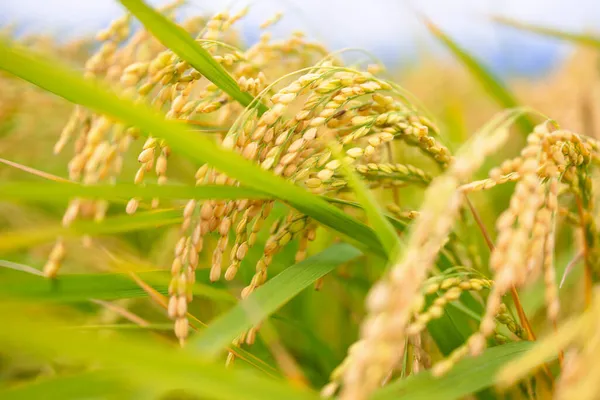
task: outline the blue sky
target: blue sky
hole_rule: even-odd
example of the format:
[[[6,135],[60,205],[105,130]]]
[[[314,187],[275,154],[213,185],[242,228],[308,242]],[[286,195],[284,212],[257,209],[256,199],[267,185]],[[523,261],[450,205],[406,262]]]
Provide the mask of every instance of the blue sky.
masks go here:
[[[504,28],[490,22],[489,16],[502,15],[525,21],[576,31],[599,29],[600,10],[595,0],[381,0],[277,0],[231,1],[189,0],[190,10],[196,13],[220,10],[230,7],[238,8],[250,2],[252,11],[242,24],[245,37],[252,38],[257,35],[256,27],[262,20],[278,11],[284,11],[285,17],[275,30],[279,35],[291,30],[302,29],[315,38],[325,41],[332,49],[347,47],[365,48],[390,63],[408,61],[421,51],[438,51],[417,16],[418,12],[425,15],[449,33],[464,46],[479,55],[500,72],[527,73],[548,66],[568,53],[569,47],[550,40],[532,35],[525,35],[508,28]],[[16,22],[22,31],[48,32],[63,37],[97,30],[122,13],[122,7],[114,0],[0,0],[0,24]],[[154,0],[153,4],[164,4],[164,1]]]

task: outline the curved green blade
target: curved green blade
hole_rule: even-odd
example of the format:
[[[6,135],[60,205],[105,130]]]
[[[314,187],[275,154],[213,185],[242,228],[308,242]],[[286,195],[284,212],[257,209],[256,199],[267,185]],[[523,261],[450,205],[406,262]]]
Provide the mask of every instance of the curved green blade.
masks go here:
[[[522,30],[567,41],[600,49],[600,37],[589,34],[579,34],[551,28],[539,25],[525,23],[504,17],[496,17],[492,20],[500,24]]]
[[[229,345],[239,335],[274,312],[303,290],[341,264],[349,261],[361,255],[359,250],[347,244],[336,244],[321,252],[287,268],[262,286],[245,299],[240,302],[232,309],[212,322],[199,336],[191,341],[190,345],[205,355],[214,356]]]
[[[178,224],[182,221],[182,216],[180,210],[168,210],[166,211],[159,211],[141,212],[134,215],[124,215],[107,218],[100,222],[88,221],[76,221],[68,227],[64,227],[60,225],[55,225],[47,227],[39,227],[35,229],[23,229],[5,232],[0,233],[0,251],[5,253],[37,244],[52,240],[59,236],[72,237],[77,237],[88,234],[93,235],[113,234],[153,228],[162,226]]]
[[[180,185],[164,185],[148,184],[143,186],[131,184],[114,184],[83,185],[76,183],[47,181],[49,182],[12,182],[0,184],[0,200],[37,202],[42,203],[60,201],[67,201],[73,197],[92,198],[98,198],[110,201],[128,200],[132,198],[149,199],[157,198],[162,199],[214,199],[219,200],[242,199],[268,199],[272,197],[259,191],[241,187],[218,185],[192,186]]]
[[[496,375],[504,365],[522,355],[533,347],[534,343],[522,341],[508,344],[487,349],[481,356],[473,358],[467,358],[460,361],[444,376],[437,378],[433,377],[429,371],[425,371],[413,376],[394,382],[375,393],[373,400],[389,400],[401,398],[405,400],[449,400],[458,399],[492,386],[496,383]]]
[[[520,107],[516,98],[504,84],[482,63],[460,46],[450,37],[431,21],[425,20],[425,24],[431,33],[466,67],[471,74],[481,85],[492,98],[503,108],[507,109]],[[529,133],[533,131],[535,124],[531,119],[526,116],[521,116],[517,122],[519,126],[524,133]]]
[[[68,100],[109,115],[128,124],[138,126],[146,134],[151,133],[166,140],[171,148],[178,153],[198,162],[206,162],[247,186],[273,196],[289,204],[301,212],[312,217],[323,224],[362,243],[378,255],[386,256],[381,244],[372,229],[316,196],[286,180],[267,171],[236,153],[223,149],[212,140],[192,132],[173,121],[168,121],[147,106],[119,97],[104,88],[97,81],[84,79],[59,63],[38,57],[27,51],[0,42],[0,68],[24,79],[40,87],[63,97]]]
[[[247,369],[226,369],[221,362],[211,362],[197,354],[191,354],[153,340],[137,337],[129,339],[122,335],[112,335],[108,337],[74,329],[68,329],[68,322],[51,317],[49,312],[41,316],[37,307],[30,307],[26,304],[7,301],[0,304],[0,312],[4,324],[12,328],[0,330],[0,346],[8,352],[24,352],[37,355],[49,360],[59,355],[99,366],[105,371],[111,371],[113,376],[120,382],[134,388],[144,388],[150,398],[156,398],[168,391],[179,389],[205,398],[227,400],[242,399],[255,400],[269,399],[314,400],[320,399],[318,394],[310,390],[294,387],[284,381],[271,379]]]
[[[140,0],[119,0],[125,7],[142,22],[145,27],[164,45],[184,60],[188,62],[198,71],[241,104],[247,107],[255,99],[247,92],[242,92],[236,82],[219,63],[184,30],[176,24]],[[266,112],[267,107],[259,102],[257,106],[260,113]]]

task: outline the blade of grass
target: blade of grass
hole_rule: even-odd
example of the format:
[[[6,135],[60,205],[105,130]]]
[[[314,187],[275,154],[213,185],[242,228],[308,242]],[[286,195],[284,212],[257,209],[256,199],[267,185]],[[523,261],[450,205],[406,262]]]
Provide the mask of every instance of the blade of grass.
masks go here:
[[[119,0],[121,4],[127,8],[161,43],[191,65],[208,79],[241,104],[247,107],[255,99],[247,92],[242,92],[236,82],[218,62],[183,29],[163,15],[158,12],[141,0]],[[264,113],[268,108],[260,102],[256,105],[260,114]]]
[[[475,332],[470,325],[468,320],[463,313],[455,309],[445,308],[444,313],[440,318],[432,320],[427,326],[428,331],[434,340],[438,348],[442,354],[447,355],[467,341],[470,335]],[[483,312],[483,308],[470,293],[463,293],[460,299],[470,311],[479,315]],[[454,266],[445,249],[442,247],[436,264],[440,271],[443,271]],[[388,215],[385,215],[389,222],[400,232],[404,232],[409,225],[405,222]],[[353,207],[362,208],[360,204],[339,199],[327,198],[328,201],[342,204]],[[428,304],[432,303],[434,298],[428,298]]]
[[[392,216],[388,214],[384,214],[385,218],[389,221],[393,228],[400,232],[402,232],[407,228],[408,224],[407,222],[403,221]],[[334,204],[339,204],[355,208],[364,209],[362,205],[358,203],[346,200],[330,197],[323,197],[327,202]]]
[[[600,49],[600,37],[589,34],[582,34],[574,33],[538,25],[518,21],[510,18],[497,16],[493,18],[493,21],[500,24],[521,30],[523,30],[541,35],[552,37],[558,39],[577,43],[578,44],[592,47]]]
[[[381,389],[373,395],[373,400],[384,400],[401,398],[408,400],[450,400],[462,398],[483,389],[494,385],[497,380],[497,374],[504,365],[529,351],[534,345],[529,342],[516,342],[487,349],[480,357],[465,359],[458,362],[456,366],[445,375],[439,378],[433,377],[428,370],[405,379],[399,380]]]
[[[449,356],[452,352],[466,343],[471,335],[476,331],[469,318],[465,313],[454,307],[444,307],[443,313],[439,318],[431,320],[427,325],[427,331],[431,336],[440,352],[445,356]],[[459,300],[468,310],[476,315],[482,315],[484,311],[482,304],[477,301],[470,292],[463,292],[460,297]],[[436,264],[441,272],[454,267],[449,259],[441,251]],[[477,393],[476,397],[481,400],[486,400],[495,398],[486,390]],[[426,296],[426,303],[428,307],[435,301],[436,296]]]
[[[80,374],[63,376],[58,376],[37,380],[31,383],[18,385],[0,390],[0,398],[7,400],[44,400],[50,398],[65,400],[74,400],[98,398],[110,398],[117,394],[125,395],[127,389],[107,373],[94,371],[96,372],[85,372]]]
[[[193,355],[187,352],[177,351],[170,346],[138,337],[133,340],[116,335],[101,337],[76,330],[64,329],[64,322],[38,313],[35,307],[31,310],[23,303],[4,302],[0,307],[3,322],[12,328],[0,330],[0,342],[3,348],[13,352],[18,350],[48,358],[52,358],[58,355],[95,363],[116,372],[114,376],[122,382],[154,393],[153,398],[167,390],[181,389],[205,398],[218,399],[274,399],[283,398],[292,400],[319,399],[318,395],[312,391],[295,388],[279,380],[270,379],[246,369],[227,369],[219,363],[208,362],[197,354]]]
[[[266,171],[236,153],[222,149],[210,139],[189,131],[176,122],[166,120],[147,106],[119,97],[102,87],[98,81],[84,79],[76,73],[63,66],[57,61],[51,61],[33,55],[29,51],[0,42],[0,68],[71,101],[109,115],[128,124],[136,125],[141,128],[143,133],[150,133],[166,140],[172,150],[197,162],[206,162],[247,186],[256,189],[280,199],[303,213],[312,217],[323,224],[349,237],[361,242],[377,255],[386,256],[382,246],[372,229],[316,196],[284,179]]]
[[[236,346],[231,346],[227,349],[235,354],[240,359],[244,361],[248,364],[256,368],[270,377],[277,376],[277,371],[269,364],[245,350]],[[130,270],[129,275],[138,286],[158,305],[166,311],[168,307],[168,298],[143,280],[134,272]],[[196,332],[201,327],[206,327],[206,324],[188,311],[187,316],[190,321],[190,328]],[[118,256],[112,255],[114,260],[119,264],[121,269],[128,270],[129,262],[121,259]],[[204,270],[204,276],[207,277],[209,271]],[[195,274],[198,275],[198,270]]]
[[[0,283],[4,289],[0,292],[0,298],[18,298],[42,302],[77,302],[91,299],[112,300],[131,298],[147,297],[147,293],[126,273],[63,274],[54,279],[49,279],[43,276],[10,270],[2,270],[0,274]],[[195,295],[223,302],[234,303],[236,299],[226,291],[209,284],[208,271],[200,270],[196,272],[197,281],[193,289]],[[164,295],[168,294],[168,287],[170,280],[170,274],[166,271],[149,271],[137,273],[138,277],[148,284],[158,292]]]
[[[500,106],[506,109],[511,108],[515,108],[519,106],[517,99],[501,81],[481,62],[462,48],[451,38],[440,29],[437,25],[423,17],[424,22],[429,30],[468,70],[471,74]],[[522,115],[517,122],[521,130],[525,133],[529,133],[533,131],[535,124],[529,117]]]
[[[120,233],[153,228],[163,226],[172,225],[180,223],[182,219],[181,212],[177,210],[168,210],[164,211],[159,211],[141,212],[134,215],[124,215],[107,218],[101,222],[87,221],[76,221],[68,227],[57,225],[46,227],[41,227],[34,229],[24,229],[0,233],[0,251],[5,253],[28,247],[52,240],[59,236],[70,237],[78,237],[86,234],[95,235],[102,235]]]
[[[337,244],[299,263],[287,268],[258,289],[247,298],[240,302],[232,309],[211,323],[208,328],[190,342],[190,347],[198,350],[203,354],[213,357],[226,347],[240,334],[258,322],[266,318],[296,295],[311,285],[317,280],[341,264],[356,258],[361,254],[359,250],[347,244]]]
[[[256,190],[233,186],[215,185],[196,186],[176,185],[162,185],[150,184],[142,186],[130,184],[102,185],[82,185],[77,183],[63,182],[8,182],[0,185],[0,200],[44,202],[67,201],[73,197],[94,198],[99,198],[110,201],[127,200],[131,198],[150,199],[154,198],[167,199],[220,199],[224,200],[235,199],[267,199],[271,197]]]
[[[445,307],[442,317],[428,324],[427,328],[439,349],[443,354],[447,355],[457,348],[465,344],[469,337],[476,331],[465,314],[456,308],[450,307]],[[471,138],[469,142],[463,145],[458,153],[471,154],[477,149],[478,140],[499,140],[501,137],[503,141],[508,138],[504,135],[510,126],[526,110],[520,109],[510,109],[502,112],[493,118]],[[468,309],[477,315],[481,315],[483,311],[482,305],[469,293],[462,293],[460,300]],[[440,257],[437,261],[436,265],[442,271],[454,267],[446,257]],[[482,393],[478,393],[477,396],[482,399],[494,398],[487,390]],[[496,134],[502,134],[502,136],[494,138]],[[434,300],[429,297],[428,301]]]
[[[445,307],[443,315],[439,318],[431,321],[427,324],[427,330],[434,340],[441,353],[446,356],[450,355],[456,348],[465,343],[474,332],[470,318],[460,311],[451,307]],[[469,294],[464,294],[460,300],[467,302],[475,299]],[[427,300],[427,306],[432,305],[434,298]],[[480,307],[477,314],[480,315],[484,307]]]
[[[396,259],[401,246],[400,239],[393,226],[383,213],[373,194],[363,183],[344,160],[341,150],[334,146],[330,146],[333,155],[341,163],[340,169],[346,178],[350,187],[353,189],[359,203],[365,212],[370,223],[387,253],[388,259],[392,260]]]
[[[597,321],[597,314],[590,314],[596,310],[588,310],[583,314],[578,316],[567,321],[556,331],[536,343],[531,343],[533,349],[509,364],[498,373],[499,386],[507,386],[525,377],[549,361],[558,357],[561,352],[574,341],[582,337],[582,333],[592,328],[593,324]]]

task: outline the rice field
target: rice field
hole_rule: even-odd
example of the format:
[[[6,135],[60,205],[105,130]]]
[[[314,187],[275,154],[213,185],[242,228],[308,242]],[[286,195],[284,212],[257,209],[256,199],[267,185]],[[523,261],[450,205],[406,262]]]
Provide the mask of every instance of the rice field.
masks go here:
[[[181,0],[156,10],[141,0],[120,0],[126,13],[92,37],[61,44],[44,35],[15,39],[7,28],[0,41],[0,399],[30,399],[320,399],[599,399],[600,369],[594,368],[599,347],[600,232],[598,226],[597,167],[600,163],[600,85],[598,64],[599,38],[503,19],[491,22],[576,44],[576,53],[548,75],[535,80],[500,79],[431,21],[422,21],[454,60],[442,70],[435,57],[401,70],[389,70],[375,59],[355,63],[299,32],[275,40],[269,31],[284,15],[265,16],[260,39],[245,45],[237,26],[248,9],[205,16],[181,13]]]

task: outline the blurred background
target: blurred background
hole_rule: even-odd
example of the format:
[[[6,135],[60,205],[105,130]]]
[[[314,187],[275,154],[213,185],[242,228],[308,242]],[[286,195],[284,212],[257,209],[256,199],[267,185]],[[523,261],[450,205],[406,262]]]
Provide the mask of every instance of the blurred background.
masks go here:
[[[575,33],[597,35],[599,28],[598,0],[420,0],[411,1],[379,0],[282,0],[228,1],[188,0],[189,5],[180,12],[181,17],[239,9],[250,3],[250,13],[238,23],[241,40],[248,46],[256,42],[263,32],[259,25],[278,12],[284,13],[282,20],[267,30],[276,38],[286,38],[292,31],[301,30],[310,38],[323,43],[332,51],[348,48],[367,50],[344,53],[347,57],[365,66],[381,60],[386,67],[385,75],[413,93],[440,127],[445,142],[453,151],[474,132],[503,108],[495,94],[432,34],[423,21],[427,18],[491,72],[495,81],[506,87],[519,104],[528,106],[558,121],[563,128],[600,138],[600,68],[598,47],[581,45],[504,26],[491,20],[498,16]],[[125,12],[117,0],[0,0],[0,27],[30,45],[80,69],[94,49],[93,36]],[[57,157],[52,149],[74,106],[6,74],[0,74],[0,161],[13,162],[64,177],[72,151],[70,147]],[[344,356],[348,345],[354,340],[365,294],[372,277],[356,283],[341,274],[333,279],[323,301],[305,293],[286,306],[286,312],[312,324],[319,337],[298,340],[294,325],[283,325],[286,346],[300,357],[308,346],[314,349],[314,359],[328,362],[313,368],[314,382],[324,385],[327,374]],[[136,233],[101,239],[104,246],[152,260],[153,266],[165,267],[171,263],[173,246],[178,238],[177,228]],[[64,211],[63,205],[39,206],[5,203],[0,205],[0,230],[23,230],[27,232],[58,224]],[[95,247],[89,248],[73,239],[63,270],[67,272],[105,271],[109,262],[105,253]],[[486,225],[492,230],[496,218],[506,207],[514,186],[509,184],[491,192],[472,196]],[[53,246],[49,242],[7,256],[7,260],[40,269],[44,264]],[[524,137],[516,131],[512,141],[480,171],[479,179],[495,164],[518,153]],[[526,311],[543,318],[541,289],[539,285],[522,294]],[[557,258],[559,276],[573,255],[573,237],[566,231],[556,243],[563,250]],[[169,165],[174,181],[189,182],[195,170],[192,165],[176,158]],[[40,179],[30,173],[0,163],[0,181]],[[146,303],[125,300],[121,305],[135,309],[148,319],[168,322],[159,311],[148,308]],[[6,362],[4,369],[0,358],[0,377],[14,378],[29,368]],[[127,162],[122,182],[131,182],[139,164],[133,155]],[[209,320],[223,310],[203,304],[196,309],[204,319]],[[418,208],[420,197],[414,197],[405,206]],[[327,318],[321,314],[322,304],[327,304]],[[567,292],[570,300],[579,292],[572,290]],[[321,347],[333,354],[320,355]],[[151,0],[158,6],[166,1]],[[352,283],[350,296],[345,290]],[[107,321],[115,316],[107,312]]]
[[[516,104],[528,106],[557,121],[564,128],[600,138],[600,66],[598,48],[599,40],[584,47],[581,41],[563,40],[503,25],[492,19],[498,17],[593,37],[598,30],[598,10],[594,0],[422,0],[416,1],[364,0],[231,0],[223,1],[189,0],[177,15],[181,20],[194,15],[210,15],[222,11],[235,12],[250,5],[248,15],[236,23],[241,47],[254,45],[265,31],[259,25],[280,12],[284,16],[267,30],[275,39],[288,38],[293,31],[302,31],[312,40],[325,44],[330,51],[353,49],[342,54],[346,60],[361,66],[381,62],[386,68],[383,75],[410,91],[440,127],[445,142],[453,151],[497,112]],[[9,30],[9,34],[80,69],[95,47],[94,35],[125,12],[117,0],[76,1],[70,0],[0,0],[0,30]],[[69,153],[57,157],[52,154],[52,147],[64,125],[73,105],[14,79],[0,76],[3,91],[0,95],[0,157],[64,177]],[[469,56],[492,74],[486,79],[505,88],[514,101],[512,105],[503,103],[497,90],[470,69],[427,28],[427,20],[436,25]],[[478,201],[495,203],[483,217],[492,227],[495,217],[504,207],[510,193],[500,191],[493,200],[483,197]],[[480,173],[482,178],[495,162],[518,153],[523,137],[517,134],[507,148]],[[37,220],[10,208],[3,216],[10,226],[22,226],[23,218],[33,221]],[[17,169],[0,166],[0,179],[29,179],[29,175]],[[44,247],[37,256],[36,264],[42,263],[47,251]],[[135,172],[136,163],[133,159],[124,169]],[[165,0],[149,0],[155,6],[167,4]],[[183,178],[190,169],[179,164]]]
[[[222,11],[235,12],[249,5],[249,14],[236,23],[242,47],[255,44],[264,32],[259,25],[280,12],[284,16],[267,30],[275,39],[288,38],[293,31],[302,31],[312,40],[325,44],[328,50],[352,49],[343,53],[345,59],[362,67],[381,62],[386,68],[383,74],[412,93],[440,127],[446,143],[454,150],[496,113],[515,104],[526,105],[555,120],[564,128],[599,138],[600,67],[597,38],[593,45],[583,46],[581,41],[562,40],[503,25],[493,19],[498,17],[593,37],[598,30],[598,8],[595,0],[423,0],[415,1],[373,0],[366,2],[362,0],[230,0],[224,1],[188,0],[178,14],[180,20],[193,15],[210,15]],[[117,0],[75,1],[71,0],[0,0],[0,28],[8,29],[10,34],[80,69],[95,47],[93,36],[125,12]],[[0,118],[4,117],[5,134],[0,145],[0,157],[64,176],[66,163],[63,157],[53,157],[51,149],[72,106],[50,95],[39,93],[28,85],[9,79],[5,82]],[[426,21],[430,21],[492,75],[484,79],[473,72],[428,29]],[[520,139],[517,135],[502,157],[517,155]],[[514,100],[511,105],[503,102],[495,86],[503,86]],[[0,168],[0,177],[9,178],[22,173],[9,168]],[[38,109],[37,118],[29,118],[27,110]],[[149,0],[155,6],[167,4],[165,0]],[[36,143],[30,142],[31,132],[36,132]],[[23,142],[28,142],[28,152],[23,151]]]
[[[483,58],[496,73],[506,76],[516,75],[539,76],[540,71],[549,71],[572,53],[573,47],[546,38],[534,36],[492,23],[490,17],[501,16],[571,31],[583,32],[593,29],[598,17],[598,8],[595,0],[453,0],[422,0],[416,1],[374,0],[367,2],[356,0],[298,0],[222,1],[190,0],[188,8],[195,14],[204,12],[209,13],[251,5],[251,12],[241,23],[244,36],[249,42],[257,38],[259,25],[267,16],[282,11],[285,16],[273,32],[281,35],[300,29],[332,48],[359,47],[370,51],[390,65],[407,64],[431,52],[440,53],[418,16],[422,14],[430,19],[472,53]],[[68,0],[7,0],[0,5],[0,24],[15,23],[21,33],[50,33],[60,38],[68,38],[86,33],[94,33],[123,12],[122,8],[115,0],[78,1]],[[153,5],[165,4],[165,0],[152,0]]]
[[[466,115],[463,128],[472,131],[488,120],[496,108],[475,80],[445,47],[426,29],[425,19],[430,20],[468,53],[478,59],[498,81],[511,87],[520,102],[562,122],[564,127],[579,131],[583,129],[581,113],[598,95],[596,51],[578,47],[573,43],[508,27],[493,21],[493,17],[504,17],[517,21],[582,34],[593,34],[597,27],[598,10],[594,0],[454,0],[424,0],[414,1],[374,0],[367,2],[356,0],[260,0],[256,1],[234,0],[222,1],[188,0],[179,17],[202,14],[208,15],[225,10],[236,11],[249,5],[250,11],[237,27],[246,46],[255,43],[262,33],[260,23],[281,11],[283,18],[267,30],[276,38],[287,38],[293,31],[302,31],[311,39],[323,43],[332,51],[343,49],[359,49],[368,52],[346,51],[344,57],[365,64],[376,60],[386,65],[390,77],[417,96],[444,125],[444,115]],[[123,13],[123,7],[115,0],[76,1],[68,0],[19,0],[0,3],[0,26],[10,26],[16,36],[25,37],[40,34],[59,43],[66,43],[75,39],[88,38]],[[480,113],[462,113],[476,105]],[[167,4],[165,0],[150,0],[153,5]]]

